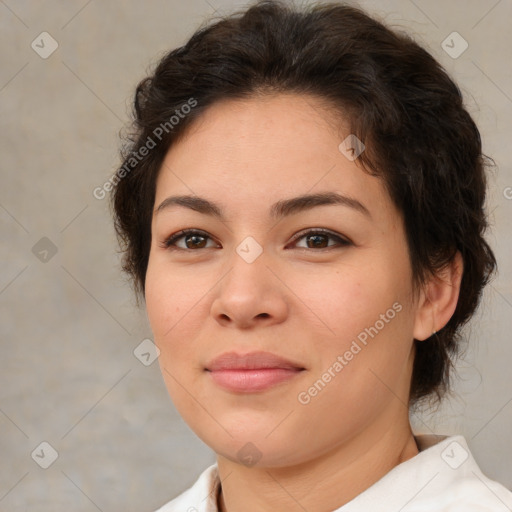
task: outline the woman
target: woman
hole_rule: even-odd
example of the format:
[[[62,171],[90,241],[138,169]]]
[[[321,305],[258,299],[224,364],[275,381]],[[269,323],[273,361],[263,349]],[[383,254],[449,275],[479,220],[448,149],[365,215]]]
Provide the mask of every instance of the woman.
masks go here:
[[[125,249],[124,269],[133,277],[137,292],[144,298],[165,383],[179,413],[199,437],[215,451],[217,459],[187,491],[159,511],[316,511],[497,511],[512,507],[512,493],[480,472],[463,437],[414,436],[409,421],[409,409],[427,400],[440,400],[448,385],[451,361],[457,352],[461,326],[471,318],[497,262],[483,237],[487,224],[483,208],[487,184],[479,132],[463,105],[460,91],[437,62],[407,36],[395,33],[356,8],[329,3],[301,10],[267,0],[201,29],[183,46],[164,56],[153,74],[138,85],[135,101],[135,131],[117,175],[112,197],[117,231]]]

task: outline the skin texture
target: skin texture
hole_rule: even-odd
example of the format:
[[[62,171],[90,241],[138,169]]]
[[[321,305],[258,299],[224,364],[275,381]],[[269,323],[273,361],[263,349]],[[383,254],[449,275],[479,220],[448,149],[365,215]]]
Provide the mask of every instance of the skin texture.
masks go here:
[[[155,208],[170,195],[197,195],[219,204],[225,215],[225,221],[175,204],[153,215],[152,242],[146,281],[147,313],[160,354],[159,361],[167,389],[179,413],[199,437],[216,452],[222,486],[219,510],[253,512],[273,510],[329,512],[347,503],[394,467],[418,453],[409,422],[407,405],[414,354],[413,339],[425,340],[446,324],[456,307],[462,270],[460,254],[446,271],[415,295],[402,218],[378,178],[368,175],[337,148],[349,132],[333,127],[317,98],[302,95],[281,94],[242,100],[219,102],[210,107],[166,156],[157,181]],[[264,392],[236,393],[219,388],[204,367],[213,358],[230,350],[243,354],[260,349],[300,363],[306,370]],[[268,216],[271,205],[280,200],[318,192],[336,192],[363,202],[371,217],[344,205],[323,205],[276,220]],[[300,403],[297,396],[311,387],[366,328],[374,325],[395,303],[402,307],[367,343],[307,404]],[[187,228],[205,231],[209,237],[199,240],[201,249],[185,237],[176,241],[176,248],[161,246],[170,235]],[[309,228],[324,228],[351,242],[342,246],[337,239],[321,236],[317,246],[305,237],[292,240],[293,236]],[[235,250],[250,235],[264,251],[250,264]],[[253,460],[250,466],[243,462],[239,452],[246,444]]]

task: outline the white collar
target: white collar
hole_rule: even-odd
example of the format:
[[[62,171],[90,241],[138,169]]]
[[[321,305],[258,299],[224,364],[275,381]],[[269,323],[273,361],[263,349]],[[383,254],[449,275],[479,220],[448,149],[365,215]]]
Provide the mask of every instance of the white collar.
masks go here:
[[[366,512],[374,510],[381,512],[450,512],[461,511],[466,512],[503,511],[512,510],[512,493],[502,485],[488,478],[482,473],[473,457],[463,436],[416,435],[415,439],[420,453],[395,467],[374,484],[350,501],[333,512]],[[217,464],[213,464],[204,471],[192,487],[160,509],[156,512],[218,512],[217,499],[220,483]]]

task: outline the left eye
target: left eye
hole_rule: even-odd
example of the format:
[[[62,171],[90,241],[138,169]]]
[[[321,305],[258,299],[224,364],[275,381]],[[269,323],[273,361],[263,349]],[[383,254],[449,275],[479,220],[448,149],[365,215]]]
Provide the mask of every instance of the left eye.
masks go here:
[[[319,249],[329,248],[337,245],[340,246],[346,246],[351,245],[351,242],[344,238],[329,231],[323,230],[312,230],[305,232],[301,233],[296,236],[293,241],[295,242],[302,239],[306,239],[306,246],[302,246],[302,248]],[[329,239],[337,241],[337,243],[329,245],[328,242]],[[327,245],[324,244],[327,242]]]
[[[300,233],[293,238],[292,242],[300,248],[313,249],[323,249],[338,246],[346,246],[351,245],[351,242],[344,238],[329,231],[316,229]],[[207,247],[207,240],[212,238],[207,233],[195,230],[182,230],[163,241],[162,247],[171,249],[192,250],[197,249],[212,248],[212,246]],[[306,239],[306,246],[301,246],[297,245],[297,241]],[[177,245],[177,242],[183,238],[184,246]],[[333,244],[329,244],[329,239],[338,242]]]

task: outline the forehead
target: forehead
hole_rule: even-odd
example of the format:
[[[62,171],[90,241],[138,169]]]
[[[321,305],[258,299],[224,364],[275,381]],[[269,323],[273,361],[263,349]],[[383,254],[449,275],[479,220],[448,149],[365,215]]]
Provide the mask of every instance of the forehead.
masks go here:
[[[356,161],[351,161],[339,146],[349,134],[347,119],[337,116],[338,122],[326,104],[313,97],[295,94],[280,94],[241,100],[223,100],[212,105],[192,124],[183,138],[168,150],[158,177],[155,204],[159,204],[169,194],[196,194],[226,205],[226,211],[233,213],[245,208],[256,209],[288,197],[310,193],[331,191],[356,198],[371,210],[381,213],[396,214],[381,180],[364,172]]]

